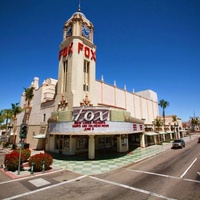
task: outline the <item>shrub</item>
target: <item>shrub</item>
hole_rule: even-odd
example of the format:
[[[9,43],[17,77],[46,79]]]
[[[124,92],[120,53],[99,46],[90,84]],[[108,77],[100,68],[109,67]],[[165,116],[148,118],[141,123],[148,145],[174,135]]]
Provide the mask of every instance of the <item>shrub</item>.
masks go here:
[[[19,152],[14,151],[13,153],[13,151],[10,153],[5,155],[4,160],[4,164],[7,170],[12,171],[14,171],[18,169],[19,161]],[[23,154],[21,154],[21,160],[20,164],[22,164],[24,162],[25,158]],[[20,168],[21,170],[21,165]]]
[[[29,158],[31,154],[31,150],[29,149],[23,149],[22,148],[21,153],[25,158],[25,160],[26,162]],[[21,149],[16,149],[18,150],[14,150],[11,152],[18,152],[19,154],[20,150]]]
[[[29,161],[29,165],[31,168],[32,164],[33,163],[34,163],[33,167],[33,171],[35,172],[42,171],[43,169],[43,162],[45,166],[45,170],[51,169],[50,168],[50,166],[53,162],[53,157],[51,155],[44,153],[46,154],[40,153],[40,154],[36,154],[30,157]]]

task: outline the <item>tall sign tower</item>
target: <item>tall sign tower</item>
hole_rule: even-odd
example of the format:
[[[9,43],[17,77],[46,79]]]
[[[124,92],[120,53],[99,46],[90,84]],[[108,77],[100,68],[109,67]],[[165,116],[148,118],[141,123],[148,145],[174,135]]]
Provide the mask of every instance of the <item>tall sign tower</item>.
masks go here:
[[[94,26],[85,16],[81,11],[79,6],[78,11],[74,13],[70,19],[64,24],[63,33],[63,40],[60,45],[60,49],[58,59],[59,59],[58,78],[57,92],[56,101],[57,106],[61,100],[61,99],[65,98],[68,104],[68,110],[72,110],[73,107],[76,107],[81,105],[86,96],[89,101],[91,105],[97,105],[97,100],[95,90],[96,68],[96,47],[93,43]]]

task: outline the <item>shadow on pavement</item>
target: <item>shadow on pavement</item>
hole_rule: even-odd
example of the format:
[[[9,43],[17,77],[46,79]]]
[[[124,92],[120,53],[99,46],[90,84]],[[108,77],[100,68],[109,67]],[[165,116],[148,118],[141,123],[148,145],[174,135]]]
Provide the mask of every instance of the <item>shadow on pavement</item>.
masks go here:
[[[122,157],[126,155],[131,153],[138,148],[140,148],[137,146],[131,146],[128,152],[120,153],[115,150],[116,149],[108,148],[95,150],[95,159],[93,160],[97,160],[112,159]],[[51,155],[54,159],[60,160],[77,161],[82,161],[91,160],[89,159],[88,158],[88,152],[81,152],[75,155],[67,155],[60,153],[60,154],[47,151],[44,152],[47,153]]]

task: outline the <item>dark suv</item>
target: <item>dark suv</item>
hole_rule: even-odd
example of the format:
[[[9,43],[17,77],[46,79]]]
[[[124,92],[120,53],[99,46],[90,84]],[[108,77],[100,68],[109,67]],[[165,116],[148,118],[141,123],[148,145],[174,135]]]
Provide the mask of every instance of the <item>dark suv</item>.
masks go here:
[[[176,139],[178,140],[174,140],[174,142],[172,144],[172,149],[177,148],[181,148],[185,147],[185,141],[182,139]]]

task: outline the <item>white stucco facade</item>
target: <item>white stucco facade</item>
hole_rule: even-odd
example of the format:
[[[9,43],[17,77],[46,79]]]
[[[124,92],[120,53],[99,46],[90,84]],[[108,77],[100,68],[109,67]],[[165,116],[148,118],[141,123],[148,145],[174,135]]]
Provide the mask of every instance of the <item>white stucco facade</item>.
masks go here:
[[[80,11],[74,13],[64,25],[63,32],[63,40],[60,44],[58,66],[58,80],[47,78],[39,87],[39,78],[35,77],[31,85],[34,89],[34,96],[31,103],[27,121],[29,128],[28,134],[26,140],[33,148],[44,148],[49,151],[69,155],[73,155],[81,151],[88,151],[88,159],[95,159],[95,150],[103,148],[111,147],[120,152],[124,152],[128,151],[131,145],[137,145],[145,147],[144,132],[144,123],[151,124],[154,119],[159,115],[158,106],[158,98],[156,92],[148,90],[137,92],[130,92],[125,89],[118,88],[116,84],[112,85],[107,84],[103,80],[96,80],[96,47],[93,42],[94,26]],[[18,132],[21,124],[24,118],[25,111],[17,116]],[[21,106],[26,107],[25,97],[22,94],[21,101]]]

